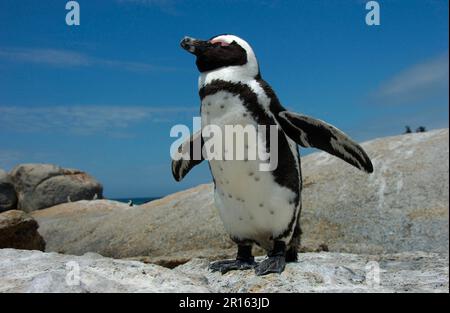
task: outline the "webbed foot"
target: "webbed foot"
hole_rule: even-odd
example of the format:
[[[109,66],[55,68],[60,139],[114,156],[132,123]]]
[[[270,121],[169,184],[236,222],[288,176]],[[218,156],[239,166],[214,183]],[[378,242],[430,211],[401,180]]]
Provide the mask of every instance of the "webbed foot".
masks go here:
[[[266,275],[270,273],[281,273],[285,270],[286,259],[284,255],[277,255],[275,256],[270,256],[266,259],[258,264],[255,268],[255,273],[259,276]]]
[[[257,264],[253,259],[245,260],[241,260],[237,259],[235,260],[223,260],[214,262],[209,265],[209,269],[213,271],[213,272],[218,271],[220,271],[222,275],[230,271],[237,270],[241,270],[254,269]]]

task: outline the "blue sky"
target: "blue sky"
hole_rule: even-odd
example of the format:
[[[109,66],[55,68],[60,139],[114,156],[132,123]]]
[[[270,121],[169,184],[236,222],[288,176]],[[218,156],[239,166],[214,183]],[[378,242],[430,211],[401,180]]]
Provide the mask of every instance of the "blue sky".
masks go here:
[[[318,0],[314,1],[249,1],[103,0],[79,0],[81,11],[81,25],[69,27],[65,23],[65,0],[1,0],[0,5],[0,167],[9,170],[18,163],[42,162],[83,169],[103,182],[106,197],[159,196],[212,180],[205,164],[193,170],[183,183],[176,183],[171,177],[169,148],[174,139],[168,135],[174,124],[192,125],[192,117],[198,113],[197,74],[193,57],[179,47],[179,41],[185,35],[201,38],[209,38],[216,34],[231,33],[246,39],[253,47],[258,57],[263,77],[272,85],[284,105],[291,110],[314,116],[332,123],[359,141],[402,133],[404,125],[425,126],[429,129],[448,127],[448,0],[379,1],[381,8],[381,25],[368,27],[365,23],[365,1]]]

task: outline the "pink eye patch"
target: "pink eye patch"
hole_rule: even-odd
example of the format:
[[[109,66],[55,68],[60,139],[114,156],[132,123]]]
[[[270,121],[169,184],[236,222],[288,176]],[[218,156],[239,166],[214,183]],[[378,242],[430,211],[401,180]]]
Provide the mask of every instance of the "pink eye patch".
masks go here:
[[[226,42],[219,39],[214,39],[210,41],[211,44],[215,44],[219,43],[222,46],[229,46],[230,44]]]

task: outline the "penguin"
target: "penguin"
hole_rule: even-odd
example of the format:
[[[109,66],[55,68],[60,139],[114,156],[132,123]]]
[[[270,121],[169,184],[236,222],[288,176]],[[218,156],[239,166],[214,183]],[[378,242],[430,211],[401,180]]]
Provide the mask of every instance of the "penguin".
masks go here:
[[[250,142],[245,141],[248,154],[251,149],[263,150],[269,155],[268,159],[277,158],[277,166],[273,169],[262,171],[259,165],[268,160],[233,159],[221,158],[213,159],[207,157],[214,184],[214,201],[225,229],[237,246],[237,257],[232,260],[221,260],[210,263],[209,268],[213,271],[218,271],[223,274],[229,271],[253,269],[257,275],[283,272],[287,262],[297,262],[301,233],[300,224],[302,182],[300,155],[298,147],[313,147],[327,152],[368,173],[373,172],[373,166],[366,152],[344,133],[335,127],[321,120],[286,110],[269,84],[263,80],[255,53],[246,41],[234,35],[226,34],[215,36],[208,40],[201,40],[190,37],[184,37],[180,44],[182,48],[195,56],[199,75],[198,88],[200,99],[201,129],[185,140],[177,149],[183,156],[172,160],[172,173],[176,181],[181,181],[191,169],[205,160],[205,148],[207,140],[204,130],[207,125],[214,125],[223,130],[226,125],[257,126],[275,127],[276,133],[269,136],[267,132],[257,132],[258,145],[250,147]],[[252,254],[252,248],[255,244],[267,251],[267,257],[258,264]],[[203,153],[195,158],[195,147],[201,147]],[[276,149],[270,147],[275,138],[277,142]]]

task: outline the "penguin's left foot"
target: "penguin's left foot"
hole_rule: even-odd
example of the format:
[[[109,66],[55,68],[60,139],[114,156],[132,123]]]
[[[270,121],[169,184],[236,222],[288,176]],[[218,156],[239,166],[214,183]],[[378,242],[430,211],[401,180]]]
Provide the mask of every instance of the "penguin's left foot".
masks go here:
[[[285,268],[286,260],[285,256],[281,255],[277,255],[275,256],[270,256],[256,266],[255,271],[256,275],[261,276],[266,275],[270,273],[279,273],[279,274],[283,272]]]
[[[268,258],[263,261],[256,266],[255,271],[256,275],[260,276],[269,274],[270,273],[281,273],[284,271],[286,263],[286,244],[282,241],[275,241],[273,248],[268,254]]]
[[[255,259],[241,260],[238,259],[234,260],[226,260],[218,261],[214,262],[209,265],[209,269],[213,271],[213,272],[217,271],[221,271],[221,275],[233,270],[242,270],[253,269],[258,264],[253,260]]]

